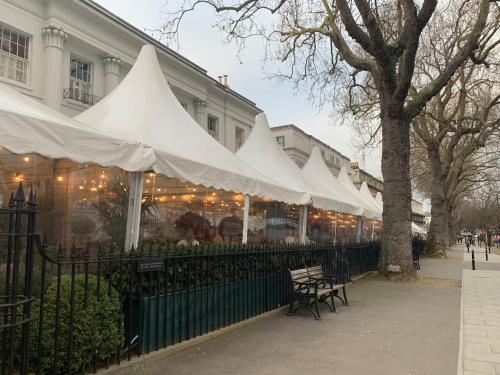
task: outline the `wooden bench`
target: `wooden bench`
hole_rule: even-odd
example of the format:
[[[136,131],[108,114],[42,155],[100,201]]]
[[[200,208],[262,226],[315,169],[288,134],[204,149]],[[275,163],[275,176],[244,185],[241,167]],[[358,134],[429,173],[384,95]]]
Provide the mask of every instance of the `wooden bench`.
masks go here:
[[[333,313],[336,311],[334,298],[340,299],[344,305],[348,305],[345,289],[345,284],[341,283],[337,283],[337,277],[325,275],[321,266],[312,267],[294,270],[289,270],[291,281],[289,315],[295,314],[298,309],[303,308],[311,312],[317,321],[321,318],[319,310],[319,303],[323,303],[327,305]],[[343,298],[338,295],[340,288],[343,293]],[[296,299],[298,302],[298,306],[294,308]]]

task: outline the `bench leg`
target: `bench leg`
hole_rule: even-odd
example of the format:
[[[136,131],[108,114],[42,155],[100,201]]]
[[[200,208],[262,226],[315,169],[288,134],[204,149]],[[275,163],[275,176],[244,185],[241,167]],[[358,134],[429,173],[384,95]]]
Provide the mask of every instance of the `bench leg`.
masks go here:
[[[346,304],[344,299],[338,295],[338,290],[334,290],[333,295],[333,297],[335,297],[339,299],[342,303],[344,305]]]
[[[294,314],[296,312],[293,309],[294,301],[294,300],[295,299],[291,298],[288,311],[287,315],[290,316]]]
[[[342,288],[344,300],[345,301],[344,304],[345,305],[347,306],[348,305],[348,301],[347,299],[345,286]]]
[[[321,318],[319,308],[318,298],[319,297],[315,296],[313,302],[312,301],[309,307],[314,316],[316,320],[321,320]],[[314,307],[314,309],[311,309],[311,307]]]
[[[333,290],[330,294],[330,296],[332,307],[331,305],[332,309],[332,312],[336,312],[336,309],[334,301],[334,295]]]

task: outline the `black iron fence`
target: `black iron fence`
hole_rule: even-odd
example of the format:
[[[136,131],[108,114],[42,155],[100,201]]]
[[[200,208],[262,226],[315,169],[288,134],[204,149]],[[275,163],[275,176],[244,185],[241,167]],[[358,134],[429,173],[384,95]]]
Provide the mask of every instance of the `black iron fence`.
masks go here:
[[[27,205],[19,193],[19,198],[13,198],[11,207],[5,211],[8,229],[7,241],[0,248],[0,275],[4,291],[0,307],[0,368],[2,374],[48,373],[57,374],[94,372],[99,368],[190,339],[283,306],[289,302],[289,281],[288,270],[322,264],[326,272],[346,281],[355,275],[376,269],[379,250],[377,243],[337,246],[328,243],[304,245],[264,244],[182,247],[167,243],[150,242],[142,244],[139,249],[128,252],[113,246],[64,249],[42,246],[34,230],[35,220],[35,200],[33,196]]]

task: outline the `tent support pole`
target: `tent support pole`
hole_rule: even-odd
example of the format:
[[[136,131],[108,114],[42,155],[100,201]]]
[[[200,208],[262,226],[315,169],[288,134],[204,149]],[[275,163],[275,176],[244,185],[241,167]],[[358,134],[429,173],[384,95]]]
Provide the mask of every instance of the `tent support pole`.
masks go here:
[[[371,242],[373,242],[374,236],[374,226],[375,220],[372,220],[372,229],[371,238]]]
[[[138,245],[141,213],[141,208],[143,189],[143,172],[133,172],[130,178],[129,189],[129,200],[127,220],[126,231],[125,249],[129,252],[132,247],[136,249]]]
[[[244,197],[244,201],[243,222],[243,226],[242,243],[245,244],[248,242],[248,238],[249,210],[249,203],[250,205],[249,199],[249,195],[245,195]]]
[[[337,233],[338,217],[338,213],[336,213],[335,216],[335,220],[334,235],[334,239],[333,243],[335,247],[336,244],[337,238]]]
[[[356,237],[356,243],[360,243],[361,242],[362,232],[362,221],[361,216],[358,216],[357,224]]]
[[[303,205],[299,206],[299,242],[300,244],[304,244],[306,243],[306,239],[307,219],[307,207],[306,205]]]

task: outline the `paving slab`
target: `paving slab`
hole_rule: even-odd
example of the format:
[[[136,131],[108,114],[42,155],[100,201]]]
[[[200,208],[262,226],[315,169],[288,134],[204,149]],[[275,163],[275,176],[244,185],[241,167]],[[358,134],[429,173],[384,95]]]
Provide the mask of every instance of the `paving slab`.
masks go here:
[[[496,270],[472,270],[464,269],[462,280],[461,324],[459,358],[457,374],[475,373],[480,374],[500,374],[500,272]]]

